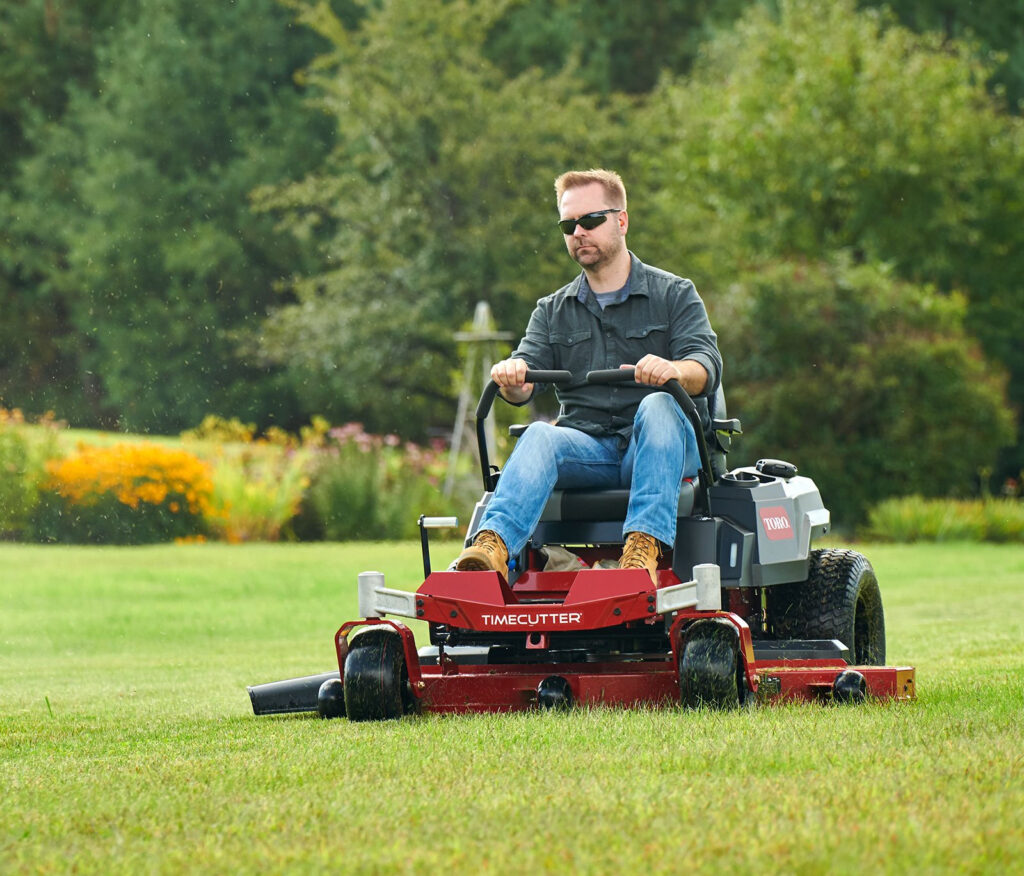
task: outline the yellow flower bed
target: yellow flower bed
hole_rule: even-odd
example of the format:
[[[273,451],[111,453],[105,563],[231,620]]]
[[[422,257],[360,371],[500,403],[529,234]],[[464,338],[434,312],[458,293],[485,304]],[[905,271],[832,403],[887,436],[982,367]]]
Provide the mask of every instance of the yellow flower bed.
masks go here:
[[[149,444],[121,443],[106,447],[81,447],[77,453],[64,459],[50,461],[47,465],[49,476],[48,488],[75,505],[90,506],[111,495],[123,505],[134,510],[143,505],[164,506],[173,513],[185,512],[197,517],[205,517],[210,511],[213,486],[211,467],[190,452]]]

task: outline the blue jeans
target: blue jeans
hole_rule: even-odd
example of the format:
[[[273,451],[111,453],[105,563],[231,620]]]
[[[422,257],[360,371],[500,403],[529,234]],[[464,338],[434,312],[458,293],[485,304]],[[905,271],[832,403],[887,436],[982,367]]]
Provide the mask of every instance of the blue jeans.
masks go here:
[[[513,557],[519,554],[536,527],[546,504],[554,488],[630,488],[630,498],[622,535],[636,531],[646,533],[671,546],[674,542],[679,494],[683,478],[696,476],[700,465],[695,431],[675,401],[665,392],[655,392],[643,398],[635,417],[632,437],[626,449],[620,449],[618,439],[598,437],[570,428],[540,422],[532,423],[519,440],[505,466],[478,529],[496,531]]]

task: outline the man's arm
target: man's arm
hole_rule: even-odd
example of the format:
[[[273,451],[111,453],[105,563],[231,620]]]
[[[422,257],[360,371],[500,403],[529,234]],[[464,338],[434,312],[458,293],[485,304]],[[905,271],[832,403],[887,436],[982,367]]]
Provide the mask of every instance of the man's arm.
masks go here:
[[[690,395],[708,395],[714,392],[720,383],[722,371],[722,361],[717,342],[717,337],[709,322],[707,312],[703,302],[690,281],[681,279],[677,294],[672,296],[670,323],[670,339],[667,357],[678,365],[687,362],[682,378],[697,378],[693,384],[681,381]],[[689,371],[694,365],[703,366],[703,378],[698,371]]]
[[[517,347],[508,358],[493,365],[490,374],[491,378],[499,387],[500,394],[512,405],[521,405],[527,402],[534,393],[535,384],[525,382],[526,369],[543,370],[553,370],[554,366],[553,351],[548,340],[547,315],[543,304],[546,299],[541,299],[535,308],[530,319],[524,336]]]

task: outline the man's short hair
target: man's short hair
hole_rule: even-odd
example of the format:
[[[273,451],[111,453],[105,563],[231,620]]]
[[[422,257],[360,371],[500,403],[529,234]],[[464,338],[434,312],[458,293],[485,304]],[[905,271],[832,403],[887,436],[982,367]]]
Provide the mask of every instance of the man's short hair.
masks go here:
[[[618,209],[625,210],[627,206],[627,200],[625,186],[619,174],[613,171],[601,169],[592,169],[584,171],[570,171],[562,174],[555,180],[556,204],[560,205],[561,198],[565,191],[594,183],[598,183],[603,187],[610,206]]]

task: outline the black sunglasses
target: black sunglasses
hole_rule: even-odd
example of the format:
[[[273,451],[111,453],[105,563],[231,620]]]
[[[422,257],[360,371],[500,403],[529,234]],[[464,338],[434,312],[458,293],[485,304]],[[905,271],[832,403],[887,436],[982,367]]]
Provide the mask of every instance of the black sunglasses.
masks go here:
[[[613,208],[603,210],[586,214],[575,219],[568,219],[562,220],[557,223],[559,228],[564,235],[569,235],[574,233],[577,224],[586,230],[591,230],[605,222],[609,213],[623,212],[622,210]]]

